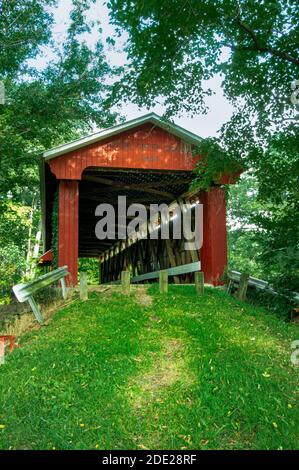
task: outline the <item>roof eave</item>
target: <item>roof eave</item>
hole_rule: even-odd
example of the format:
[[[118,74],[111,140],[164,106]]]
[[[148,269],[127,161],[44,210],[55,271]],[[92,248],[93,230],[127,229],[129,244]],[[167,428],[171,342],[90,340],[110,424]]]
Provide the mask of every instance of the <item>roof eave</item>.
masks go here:
[[[44,152],[43,156],[46,161],[79,149],[88,145],[91,145],[95,143],[131,129],[146,123],[152,123],[160,127],[187,142],[194,145],[198,145],[203,140],[198,136],[175,124],[166,121],[154,113],[151,113],[122,124],[117,125],[99,132],[76,140]]]

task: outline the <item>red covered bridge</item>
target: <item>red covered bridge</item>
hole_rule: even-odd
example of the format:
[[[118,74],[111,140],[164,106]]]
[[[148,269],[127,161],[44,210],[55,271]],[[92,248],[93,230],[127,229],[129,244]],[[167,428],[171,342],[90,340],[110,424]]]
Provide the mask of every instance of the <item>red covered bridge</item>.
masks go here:
[[[118,125],[45,152],[41,162],[41,187],[45,260],[50,260],[49,250],[54,250],[59,266],[67,265],[71,274],[70,284],[76,285],[78,276],[78,257],[98,258],[101,265],[101,282],[107,282],[119,279],[122,270],[129,269],[136,275],[200,260],[206,282],[217,284],[227,264],[226,213],[225,193],[222,187],[216,184],[207,191],[198,193],[190,191],[190,183],[194,177],[193,171],[199,157],[194,156],[194,149],[203,141],[200,137],[151,113],[131,121]],[[99,203],[110,203],[117,209],[117,199],[118,195],[126,195],[128,203],[155,204],[192,201],[196,197],[203,205],[203,245],[200,251],[184,251],[182,240],[151,240],[147,237],[132,244],[129,240],[106,239],[98,240],[95,234],[95,227],[98,219],[95,215],[95,210]],[[58,194],[58,218],[57,223],[53,220],[55,216],[53,211],[56,194]],[[58,226],[58,241],[54,243],[56,226]]]

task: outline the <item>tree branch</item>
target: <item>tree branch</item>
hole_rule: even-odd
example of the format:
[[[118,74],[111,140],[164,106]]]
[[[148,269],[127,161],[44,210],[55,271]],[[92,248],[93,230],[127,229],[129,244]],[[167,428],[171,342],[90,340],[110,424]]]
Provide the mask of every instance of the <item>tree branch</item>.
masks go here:
[[[285,52],[278,51],[272,48],[268,47],[261,47],[257,48],[255,47],[235,45],[225,43],[222,45],[229,48],[233,51],[257,52],[268,53],[271,55],[276,56],[283,59],[295,64],[295,65],[299,66],[299,59],[297,59]]]
[[[228,46],[233,50],[256,51],[264,53],[269,53],[270,55],[278,57],[299,66],[299,58],[293,57],[289,53],[280,51],[271,47],[266,45],[262,45],[259,39],[253,30],[238,16],[236,20],[240,27],[245,31],[246,31],[251,38],[254,44],[254,47],[238,46]]]

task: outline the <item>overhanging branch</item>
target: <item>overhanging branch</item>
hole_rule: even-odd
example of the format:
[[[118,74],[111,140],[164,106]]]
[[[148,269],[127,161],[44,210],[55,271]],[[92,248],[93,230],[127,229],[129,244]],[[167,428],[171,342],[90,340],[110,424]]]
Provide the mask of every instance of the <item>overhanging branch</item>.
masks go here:
[[[269,46],[262,44],[256,33],[251,29],[249,25],[246,23],[238,16],[236,20],[239,26],[249,35],[253,42],[255,46],[242,46],[238,45],[234,46],[229,46],[232,50],[247,51],[255,51],[263,53],[267,53],[273,56],[275,56],[294,64],[299,66],[299,58],[294,57],[286,52],[280,51]]]

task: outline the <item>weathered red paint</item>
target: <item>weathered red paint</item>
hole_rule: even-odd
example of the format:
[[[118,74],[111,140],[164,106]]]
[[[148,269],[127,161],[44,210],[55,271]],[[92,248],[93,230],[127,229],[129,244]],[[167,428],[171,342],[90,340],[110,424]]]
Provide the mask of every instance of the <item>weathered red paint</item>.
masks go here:
[[[219,187],[214,187],[207,191],[201,194],[201,202],[203,205],[203,246],[200,252],[201,268],[205,276],[205,282],[215,285],[221,284],[220,277],[222,275],[227,264],[227,242],[226,219],[226,195],[224,190]]]
[[[70,277],[66,279],[69,285],[77,285],[78,277],[78,221],[79,199],[79,187],[77,181],[61,180],[59,184],[59,229],[58,242],[59,246],[58,251],[58,266],[61,267],[67,265],[70,273]]]
[[[57,179],[80,180],[83,172],[88,167],[119,168],[135,169],[172,170],[192,171],[199,157],[193,157],[191,145],[185,143],[180,139],[164,130],[150,124],[146,124],[133,130],[127,131],[108,139],[85,147],[53,159],[49,161],[51,171],[55,174]]]
[[[8,342],[9,344],[9,352],[12,352],[13,350],[14,349],[18,347],[18,346],[16,343],[16,336],[8,335],[1,335],[0,338],[0,342],[2,342],[4,348],[6,343]]]
[[[53,260],[53,250],[51,249],[46,252],[39,258],[39,262],[40,264],[51,263]]]

